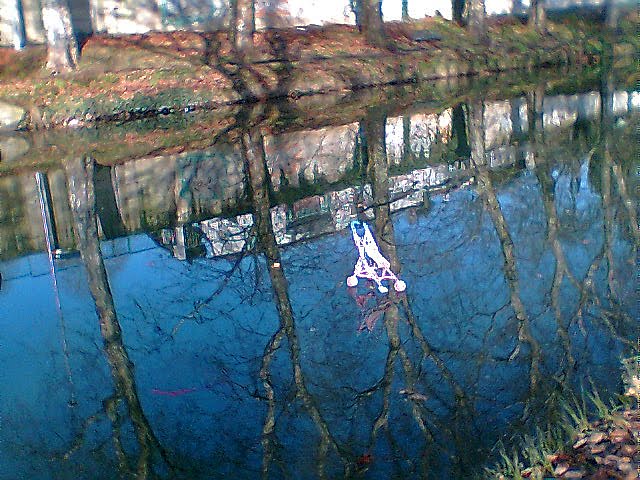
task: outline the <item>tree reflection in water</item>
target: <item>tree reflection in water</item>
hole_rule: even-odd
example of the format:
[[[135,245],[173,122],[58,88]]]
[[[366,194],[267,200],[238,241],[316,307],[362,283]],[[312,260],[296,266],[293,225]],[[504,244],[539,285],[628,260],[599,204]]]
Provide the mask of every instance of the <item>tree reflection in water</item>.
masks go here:
[[[266,260],[280,322],[278,330],[274,333],[266,347],[260,369],[260,377],[264,386],[268,403],[268,409],[262,432],[262,443],[264,450],[262,470],[263,478],[269,478],[269,470],[275,454],[275,397],[269,370],[272,358],[284,338],[286,338],[293,370],[293,376],[296,392],[296,397],[300,399],[318,431],[320,438],[318,453],[317,473],[319,478],[327,478],[325,470],[329,448],[336,452],[343,463],[345,476],[349,476],[351,465],[345,452],[337,443],[309,391],[300,360],[300,347],[296,330],[294,314],[289,296],[289,289],[271,220],[269,190],[269,180],[264,149],[264,138],[258,130],[249,130],[242,133],[241,145],[244,167],[250,186],[249,191],[254,211],[254,223],[259,247]]]
[[[133,366],[123,342],[121,329],[115,307],[99,242],[96,209],[94,177],[94,160],[88,157],[67,162],[67,176],[69,191],[69,197],[78,249],[87,273],[89,289],[94,302],[100,325],[104,351],[111,370],[115,391],[113,395],[103,401],[105,412],[112,424],[113,433],[112,437],[113,445],[121,475],[139,479],[155,478],[157,472],[154,466],[154,457],[158,456],[170,473],[174,471],[174,467],[165,448],[160,444],[152,429],[140,403],[133,371]],[[123,403],[134,429],[139,451],[133,467],[129,459],[133,454],[125,451],[122,436],[122,427],[126,420],[120,414],[120,403]],[[68,458],[80,445],[86,428],[95,420],[96,416],[92,416],[87,420],[74,445],[64,457]]]
[[[243,248],[232,260],[200,259],[188,264],[163,259],[168,286],[147,302],[134,298],[137,311],[117,310],[98,237],[93,163],[90,158],[66,163],[66,172],[74,227],[115,393],[103,401],[103,410],[87,417],[63,457],[64,462],[78,457],[91,429],[103,416],[112,423],[108,440],[123,478],[203,478],[212,471],[262,475],[263,479],[292,477],[467,478],[491,457],[492,443],[559,421],[560,404],[591,377],[589,343],[604,331],[612,344],[632,352],[629,294],[621,280],[629,259],[623,258],[629,248],[635,257],[638,241],[637,216],[624,179],[628,176],[614,146],[611,91],[604,78],[601,91],[602,118],[598,135],[581,140],[577,162],[554,161],[568,146],[545,136],[543,91],[536,87],[526,98],[529,129],[522,149],[526,168],[504,183],[487,163],[485,103],[477,99],[453,110],[456,161],[465,165],[472,188],[445,187],[453,200],[448,213],[443,197],[422,213],[392,215],[398,192],[389,193],[394,178],[387,154],[387,120],[383,109],[368,110],[362,119],[355,148],[361,148],[353,190],[359,197],[359,215],[371,225],[382,253],[407,283],[407,291],[376,297],[382,320],[372,332],[358,333],[349,316],[359,314],[342,281],[355,252],[344,231],[281,250],[273,220],[276,196],[265,148],[265,128],[256,125],[263,114],[241,112],[235,125],[236,153],[242,160],[245,194],[254,217]],[[139,390],[137,382],[149,381],[148,365],[159,359],[210,375],[183,410],[170,403],[155,403]],[[132,338],[141,355],[125,341],[120,324],[128,314],[152,332],[154,345]],[[189,195],[176,200],[177,223],[188,222],[192,199]],[[403,155],[410,155],[410,121],[402,119]],[[577,261],[572,245],[586,240],[596,244]],[[602,235],[586,238],[581,221]],[[196,166],[190,164],[182,178],[195,179]],[[135,378],[132,357],[136,362],[145,376]],[[523,244],[534,236],[535,245]]]

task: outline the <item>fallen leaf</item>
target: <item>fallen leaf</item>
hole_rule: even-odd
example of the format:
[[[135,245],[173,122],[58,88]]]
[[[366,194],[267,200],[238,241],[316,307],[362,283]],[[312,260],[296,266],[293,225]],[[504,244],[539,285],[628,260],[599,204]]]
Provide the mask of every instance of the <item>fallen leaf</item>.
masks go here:
[[[381,309],[379,310],[374,310],[366,316],[365,315],[364,324],[369,331],[373,330],[378,320],[382,315],[385,311]],[[364,329],[363,328],[362,324],[360,329]]]
[[[570,467],[568,463],[563,462],[557,465],[553,472],[555,476],[560,476],[562,475],[569,470]]]
[[[620,448],[620,452],[624,455],[626,456],[633,457],[636,453],[638,448],[634,445],[630,445],[626,444],[628,445],[624,445]]]
[[[373,461],[373,457],[370,453],[366,453],[356,458],[356,462],[359,467],[363,467],[372,463]]]
[[[611,465],[615,466],[616,465],[619,463],[620,459],[618,456],[612,455],[607,455],[604,459],[605,466],[606,465]]]
[[[625,429],[615,429],[617,430],[613,430],[610,434],[610,440],[614,443],[622,443],[628,440],[630,440],[630,436],[628,431]]]
[[[617,465],[618,470],[626,474],[633,471],[633,465],[629,462],[622,462]]]
[[[573,470],[571,471],[567,471],[563,476],[563,478],[568,479],[579,479],[583,478],[584,474],[582,471]]]
[[[602,441],[606,438],[606,434],[602,432],[595,432],[588,438],[588,442],[592,444],[596,444],[601,442]]]
[[[588,439],[585,437],[584,437],[575,442],[573,446],[574,449],[577,449],[581,447],[587,443]]]

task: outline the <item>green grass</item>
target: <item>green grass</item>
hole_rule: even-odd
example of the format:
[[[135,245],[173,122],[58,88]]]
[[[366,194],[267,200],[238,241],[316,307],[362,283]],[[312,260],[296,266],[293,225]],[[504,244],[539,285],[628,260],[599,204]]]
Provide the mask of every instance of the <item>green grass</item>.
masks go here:
[[[581,390],[580,397],[573,394],[565,398],[556,400],[560,408],[560,420],[554,423],[548,423],[544,429],[536,427],[534,432],[521,435],[515,439],[515,446],[508,452],[503,443],[499,442],[496,446],[499,458],[495,465],[485,469],[485,478],[519,480],[524,478],[541,479],[553,474],[553,466],[550,460],[552,455],[569,450],[577,437],[591,429],[593,421],[597,419],[607,422],[613,420],[615,412],[621,410],[625,405],[623,401],[617,402],[613,400],[608,404],[603,400],[593,384],[588,392]]]

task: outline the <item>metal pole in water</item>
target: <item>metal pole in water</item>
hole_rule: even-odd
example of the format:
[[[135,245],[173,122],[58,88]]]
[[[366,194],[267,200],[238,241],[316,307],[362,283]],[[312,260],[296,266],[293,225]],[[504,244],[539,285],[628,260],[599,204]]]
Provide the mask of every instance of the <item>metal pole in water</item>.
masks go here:
[[[38,190],[38,194],[41,211],[47,251],[48,251],[51,257],[58,248],[58,241],[55,227],[55,223],[51,209],[51,200],[48,180],[45,174],[41,172],[36,172],[35,177]]]
[[[55,299],[57,313],[60,325],[61,336],[65,368],[68,382],[70,386],[70,398],[68,404],[71,408],[77,404],[75,397],[75,389],[72,376],[69,358],[69,351],[66,339],[66,329],[63,312],[61,306],[54,257],[54,252],[57,251],[57,238],[54,220],[51,209],[51,200],[48,181],[46,175],[41,172],[36,172],[35,175],[41,212],[46,245]]]

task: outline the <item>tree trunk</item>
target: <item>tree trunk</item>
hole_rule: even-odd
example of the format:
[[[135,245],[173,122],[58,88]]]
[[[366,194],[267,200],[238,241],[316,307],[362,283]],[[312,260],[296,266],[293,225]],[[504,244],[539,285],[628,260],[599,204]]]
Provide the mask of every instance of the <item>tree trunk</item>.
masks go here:
[[[527,115],[529,135],[531,137],[535,137],[538,141],[542,142],[543,129],[544,125],[544,112],[543,108],[544,96],[544,85],[540,84],[534,90],[527,92],[526,96],[527,106]]]
[[[402,161],[406,162],[410,161],[413,157],[411,142],[411,118],[407,115],[402,116],[403,124],[403,146]]]
[[[619,15],[619,8],[617,5],[615,0],[607,0],[605,3],[604,12],[604,16],[605,24],[609,29],[613,30],[617,28],[618,21]]]
[[[255,29],[255,5],[253,0],[232,0],[231,4],[232,16],[230,24],[230,38],[235,48],[238,52],[244,52],[253,45],[253,36]]]
[[[43,24],[46,32],[48,52],[46,68],[56,73],[70,70],[75,68],[78,62],[79,53],[74,30],[73,29],[69,7],[66,0],[45,0],[43,4],[42,13]]]
[[[111,370],[115,388],[115,398],[125,400],[138,443],[137,479],[145,479],[153,475],[154,450],[159,452],[170,471],[174,471],[163,448],[159,443],[146,417],[139,399],[133,368],[123,341],[121,330],[99,240],[96,210],[95,171],[95,162],[89,158],[70,160],[66,166],[67,177],[69,188],[69,201],[73,217],[77,246],[87,273],[88,286],[95,305],[99,321],[104,351]]]
[[[387,43],[384,28],[384,24],[382,19],[381,4],[381,0],[358,0],[356,3],[360,19],[359,29],[364,35],[368,43],[376,47],[387,48]]]
[[[467,27],[474,40],[479,43],[488,43],[488,38],[486,22],[485,0],[469,0],[468,3]]]
[[[467,107],[467,116],[468,138],[472,166],[484,166],[486,163],[485,136],[484,115],[484,104],[482,100],[473,100]]]
[[[516,262],[514,245],[494,187],[489,172],[486,157],[484,114],[484,104],[482,100],[474,100],[467,105],[467,116],[468,134],[471,153],[471,162],[476,174],[477,190],[483,199],[484,209],[489,215],[494,226],[500,242],[504,262],[503,266],[504,276],[510,291],[510,304],[514,311],[518,324],[518,344],[512,353],[510,358],[512,358],[519,352],[520,342],[528,343],[530,350],[530,392],[535,391],[540,377],[540,359],[541,355],[540,346],[531,333],[530,326],[530,321],[522,300],[520,284]]]
[[[464,162],[470,158],[470,150],[467,132],[464,110],[461,104],[458,104],[452,111],[452,134],[457,140],[455,152],[456,156],[456,160]]]
[[[462,26],[464,24],[464,20],[465,0],[452,0],[452,20],[457,24]]]
[[[535,29],[535,31],[542,34],[546,32],[546,15],[544,5],[544,0],[531,0],[529,10],[528,27]]]
[[[26,45],[26,37],[24,21],[23,9],[21,0],[11,0],[7,8],[7,17],[6,21],[10,28],[10,37],[11,45],[15,50],[20,50]]]
[[[525,8],[523,4],[522,0],[512,0],[512,9],[511,14],[517,16],[522,14],[525,12]]]
[[[370,111],[367,116],[361,123],[364,136],[366,140],[368,162],[367,167],[368,175],[372,186],[373,208],[375,215],[374,227],[380,249],[390,262],[393,272],[399,273],[399,263],[397,259],[393,230],[390,213],[389,184],[389,169],[386,148],[386,117],[380,112]]]
[[[258,243],[265,256],[280,322],[278,330],[265,350],[260,374],[270,403],[267,417],[263,430],[263,446],[265,450],[262,469],[263,478],[269,478],[269,465],[273,456],[273,431],[276,423],[273,389],[270,384],[268,367],[278,345],[285,335],[289,344],[289,356],[293,371],[293,380],[296,390],[296,395],[302,402],[317,430],[320,437],[320,444],[327,448],[320,448],[316,457],[317,478],[325,478],[324,473],[327,453],[330,446],[340,455],[340,450],[329,429],[326,421],[318,409],[308,389],[301,362],[301,346],[296,332],[295,319],[289,293],[289,284],[282,267],[280,251],[277,243],[270,212],[270,179],[268,173],[264,148],[264,138],[258,130],[244,131],[240,143],[245,174],[249,183]],[[344,476],[349,477],[349,463],[342,459],[345,467]]]
[[[410,19],[409,15],[408,6],[408,0],[402,0],[402,21],[407,21]]]

